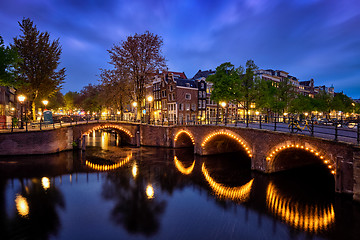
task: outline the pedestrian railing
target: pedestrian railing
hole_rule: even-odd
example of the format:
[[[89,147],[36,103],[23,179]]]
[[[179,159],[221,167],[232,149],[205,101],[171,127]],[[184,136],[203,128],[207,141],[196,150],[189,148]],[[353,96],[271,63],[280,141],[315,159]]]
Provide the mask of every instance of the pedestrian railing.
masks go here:
[[[179,125],[183,126],[200,125],[214,125],[247,128],[262,129],[283,132],[287,132],[294,134],[308,135],[314,137],[319,137],[329,139],[336,141],[342,141],[360,144],[360,117],[350,123],[343,121],[327,122],[328,125],[319,124],[318,122],[313,119],[300,120],[294,117],[284,116],[275,116],[251,115],[243,117],[207,117],[201,120],[187,119],[176,119],[176,118],[168,120],[161,119],[161,120],[146,119],[138,120],[123,120],[116,116],[104,117],[103,118],[91,116],[79,119],[69,119],[65,121],[49,122],[37,121],[39,122],[25,121],[14,121],[10,123],[4,122],[0,122],[0,133],[16,132],[39,131],[71,126],[81,124],[87,124],[97,122],[109,122],[107,121],[162,126],[170,126]]]

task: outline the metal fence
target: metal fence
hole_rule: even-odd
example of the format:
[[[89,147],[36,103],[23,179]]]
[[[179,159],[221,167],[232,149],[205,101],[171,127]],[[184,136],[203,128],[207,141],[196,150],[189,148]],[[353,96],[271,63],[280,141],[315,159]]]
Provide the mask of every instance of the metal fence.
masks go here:
[[[105,117],[93,116],[86,116],[82,118],[71,118],[51,123],[40,121],[36,122],[28,121],[23,121],[8,123],[0,122],[0,133],[47,130],[80,124],[85,124],[97,122],[104,122],[108,121],[129,123],[144,124],[162,126],[171,126],[178,125],[182,126],[191,125],[213,125],[261,129],[283,132],[287,132],[294,134],[308,135],[314,137],[319,137],[336,141],[342,141],[360,144],[360,119],[359,117],[351,122],[341,120],[337,120],[333,122],[328,122],[321,124],[312,118],[300,120],[294,117],[284,116],[249,115],[245,117],[231,117],[227,118],[223,116],[219,117],[208,117],[202,120],[180,120],[175,118],[169,121],[163,119],[161,120],[145,119],[128,121],[130,120],[122,120],[117,116],[109,116]]]

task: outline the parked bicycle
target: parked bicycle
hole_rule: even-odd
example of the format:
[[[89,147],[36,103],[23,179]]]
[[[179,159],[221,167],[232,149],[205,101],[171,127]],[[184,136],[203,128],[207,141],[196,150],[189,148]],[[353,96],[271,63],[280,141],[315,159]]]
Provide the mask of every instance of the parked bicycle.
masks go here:
[[[312,127],[307,120],[305,120],[305,124],[302,126],[301,126],[299,121],[295,120],[293,120],[288,126],[288,128],[290,132],[294,132],[297,133],[298,131],[302,132],[306,127],[307,129],[311,134],[312,128]]]

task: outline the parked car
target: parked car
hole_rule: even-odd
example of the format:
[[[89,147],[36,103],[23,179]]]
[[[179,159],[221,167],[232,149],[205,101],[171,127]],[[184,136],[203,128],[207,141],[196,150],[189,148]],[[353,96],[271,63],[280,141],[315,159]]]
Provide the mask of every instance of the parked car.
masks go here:
[[[333,125],[333,122],[328,120],[329,119],[324,118],[322,119],[321,119],[318,121],[320,125]]]

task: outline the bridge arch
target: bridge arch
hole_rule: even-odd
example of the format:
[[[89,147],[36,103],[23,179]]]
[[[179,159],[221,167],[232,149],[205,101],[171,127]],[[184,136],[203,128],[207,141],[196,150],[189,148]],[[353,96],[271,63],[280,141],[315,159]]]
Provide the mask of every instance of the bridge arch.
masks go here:
[[[193,136],[189,131],[182,129],[177,132],[174,137],[174,146],[175,148],[180,147],[192,147],[195,145],[195,141]]]
[[[245,151],[247,155],[251,158],[253,155],[252,151],[248,142],[245,140],[238,134],[232,131],[226,129],[222,129],[222,130],[212,132],[204,137],[201,143],[201,147],[202,149],[203,155],[208,155],[213,154],[222,153],[227,151],[227,149],[231,151],[232,150],[231,148],[240,150],[241,149]],[[226,143],[224,147],[224,144],[215,146],[210,146],[213,141],[219,138],[220,137],[224,137],[233,140],[237,143],[235,147],[234,145],[230,146],[231,144]]]
[[[91,132],[99,130],[107,129],[111,129],[117,131],[119,134],[120,132],[121,142],[124,143],[129,144],[133,144],[132,138],[133,140],[134,136],[128,129],[127,129],[116,124],[106,124],[104,125],[98,125],[93,127],[89,129],[85,132],[82,134],[87,135],[89,135]]]
[[[270,149],[266,155],[266,161],[270,172],[274,171],[276,167],[276,159],[279,155],[281,153],[286,150],[291,150],[293,149],[303,151],[307,153],[312,155],[317,158],[324,164],[325,164],[332,174],[335,175],[336,173],[336,164],[327,154],[313,146],[307,143],[306,144],[302,143],[295,143],[283,142]]]

